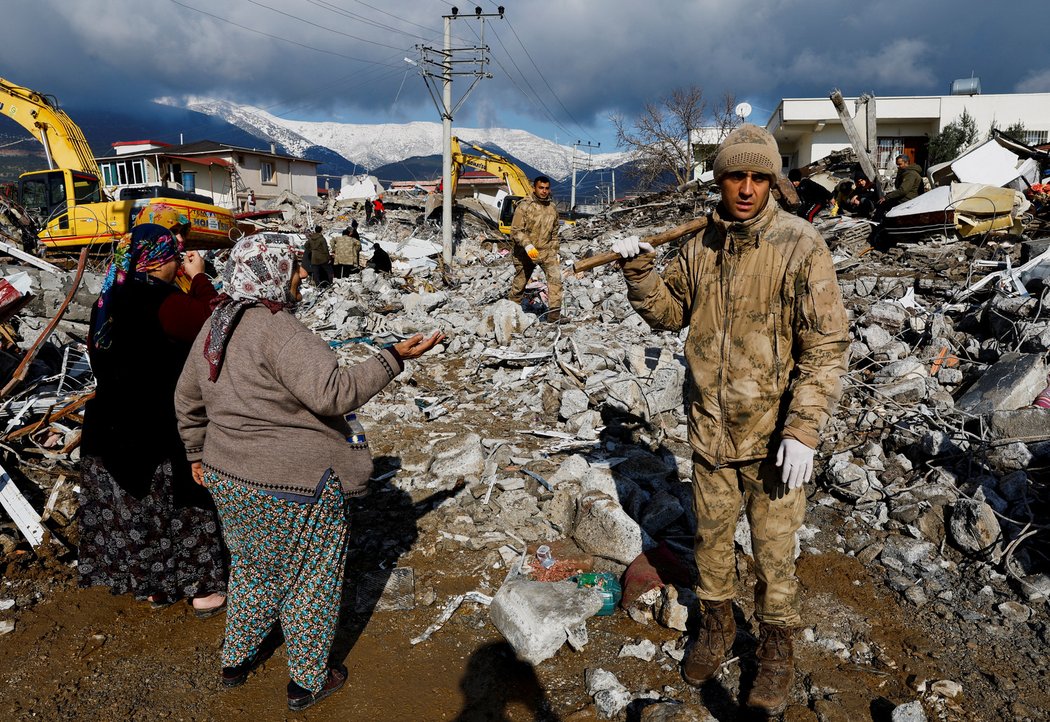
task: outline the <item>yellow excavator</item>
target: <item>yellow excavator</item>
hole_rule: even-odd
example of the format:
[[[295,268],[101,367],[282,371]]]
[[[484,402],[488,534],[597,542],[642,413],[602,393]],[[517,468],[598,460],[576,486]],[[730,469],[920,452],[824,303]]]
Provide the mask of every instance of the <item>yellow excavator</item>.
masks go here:
[[[472,168],[487,172],[503,180],[511,194],[504,197],[499,207],[498,227],[501,233],[510,235],[514,211],[518,202],[531,192],[531,184],[526,174],[511,160],[453,136],[451,140],[452,192],[453,199],[464,168]],[[427,217],[436,208],[440,206],[442,201],[441,192],[432,194],[428,199],[425,210]],[[462,145],[470,148],[476,155],[463,152]]]
[[[97,245],[106,247],[130,230],[134,218],[147,206],[156,204],[171,207],[188,220],[190,229],[187,240],[190,247],[212,247],[230,245],[238,233],[233,211],[200,200],[191,194],[176,189],[160,188],[155,192],[159,197],[134,200],[113,200],[107,197],[101,182],[101,173],[82,131],[59,106],[55,99],[0,78],[0,113],[23,126],[43,145],[49,170],[27,172],[20,176],[13,201],[0,198],[0,208],[23,232],[23,239],[35,238],[44,251]]]

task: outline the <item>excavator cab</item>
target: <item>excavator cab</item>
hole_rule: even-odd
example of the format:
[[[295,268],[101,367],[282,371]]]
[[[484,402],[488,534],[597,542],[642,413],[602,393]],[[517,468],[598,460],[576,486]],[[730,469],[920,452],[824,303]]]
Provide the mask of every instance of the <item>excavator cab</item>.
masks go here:
[[[32,218],[37,228],[42,229],[41,240],[56,245],[82,245],[103,238],[108,241],[119,235],[120,225],[113,216],[114,212],[127,212],[132,204],[127,202],[114,204],[105,201],[99,179],[92,174],[65,169],[24,173],[19,179],[19,202]]]
[[[514,213],[518,203],[522,200],[523,196],[511,195],[503,196],[500,207],[499,226],[500,232],[510,236]]]

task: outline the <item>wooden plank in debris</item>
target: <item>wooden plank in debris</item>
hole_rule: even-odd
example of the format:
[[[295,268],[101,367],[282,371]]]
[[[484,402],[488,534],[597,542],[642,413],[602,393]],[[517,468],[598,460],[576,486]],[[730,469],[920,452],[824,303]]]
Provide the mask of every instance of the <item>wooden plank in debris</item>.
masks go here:
[[[40,517],[17,488],[6,469],[0,466],[0,503],[22,533],[34,548],[40,545],[44,539],[45,530],[40,521]]]
[[[12,389],[23,381],[30,365],[42,345],[54,331],[76,293],[84,274],[89,252],[89,247],[85,246],[80,255],[75,275],[66,297],[54,316],[34,343],[28,350],[6,386],[0,392],[0,398],[5,397]]]
[[[49,424],[71,416],[95,396],[95,392],[93,391],[76,399],[52,414],[50,410],[39,420],[10,432],[4,437],[4,441],[12,441],[24,436],[32,434]]]
[[[41,259],[34,255],[26,252],[9,243],[0,241],[0,252],[9,255],[34,267],[56,275],[64,275],[65,271],[57,266]]]

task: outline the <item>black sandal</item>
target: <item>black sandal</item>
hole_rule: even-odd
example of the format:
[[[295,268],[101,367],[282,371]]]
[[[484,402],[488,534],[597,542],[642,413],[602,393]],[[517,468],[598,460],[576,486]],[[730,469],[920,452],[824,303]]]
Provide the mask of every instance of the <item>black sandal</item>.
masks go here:
[[[301,711],[324,699],[339,690],[344,684],[349,676],[345,665],[340,665],[329,668],[324,686],[316,692],[310,692],[293,681],[288,683],[288,708],[292,711]]]
[[[270,633],[262,642],[255,652],[245,661],[233,667],[223,667],[220,676],[220,682],[223,687],[229,689],[235,688],[244,684],[251,673],[269,659],[280,645],[282,638],[280,634]]]

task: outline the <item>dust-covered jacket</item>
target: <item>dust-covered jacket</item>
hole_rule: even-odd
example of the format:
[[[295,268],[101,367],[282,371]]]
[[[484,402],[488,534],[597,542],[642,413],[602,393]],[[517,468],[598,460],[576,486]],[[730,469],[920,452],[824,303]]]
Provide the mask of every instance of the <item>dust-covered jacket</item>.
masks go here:
[[[687,240],[661,276],[653,271],[655,254],[639,255],[624,265],[630,303],[653,329],[677,331],[689,325],[684,351],[692,382],[687,399],[691,446],[714,465],[767,457],[784,436],[816,449],[820,432],[840,397],[848,344],[848,323],[830,252],[823,240],[809,223],[782,210],[771,199],[757,217],[745,222],[726,220],[714,211],[705,230]]]
[[[559,220],[556,206],[553,200],[541,201],[533,193],[519,202],[513,215],[511,236],[514,242],[522,247],[530,243],[536,247],[542,257],[551,253],[558,254],[559,242],[558,236]]]
[[[348,367],[340,366],[335,352],[288,311],[271,312],[263,306],[247,308],[231,334],[217,380],[209,381],[209,365],[202,350],[211,325],[206,323],[194,343],[175,390],[176,417],[188,460],[203,464],[249,486],[273,493],[312,495],[329,468],[337,475],[347,496],[363,494],[373,466],[365,438],[352,430],[345,417],[379,392],[404,368],[397,354],[385,349],[366,360]]]

